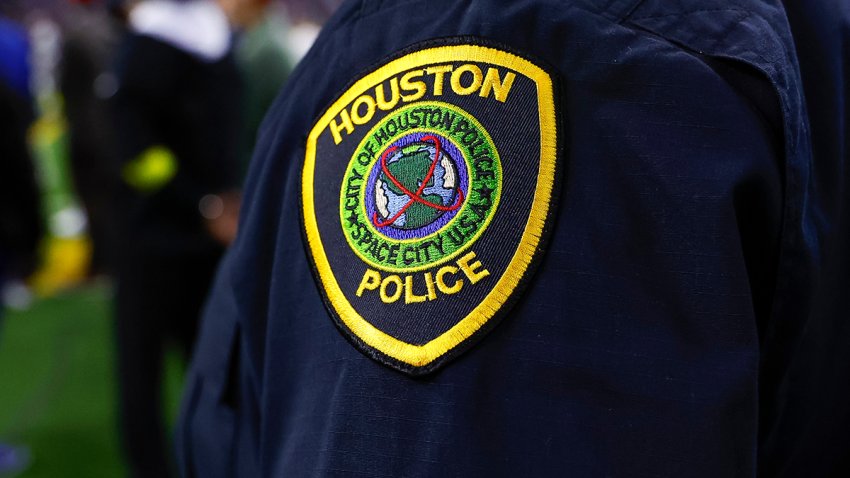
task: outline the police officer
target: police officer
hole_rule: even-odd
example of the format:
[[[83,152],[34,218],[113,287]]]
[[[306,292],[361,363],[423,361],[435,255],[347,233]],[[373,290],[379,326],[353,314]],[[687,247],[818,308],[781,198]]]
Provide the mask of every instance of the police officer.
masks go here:
[[[348,1],[333,17],[267,117],[249,175],[242,228],[217,277],[193,363],[177,439],[183,476],[798,476],[811,469],[819,476],[840,476],[846,464],[847,385],[830,387],[839,395],[812,402],[813,393],[795,391],[802,376],[813,391],[847,372],[818,350],[835,351],[846,307],[848,227],[846,153],[846,84],[841,76],[850,14],[838,1],[804,2],[696,0],[394,2]],[[821,403],[836,423],[824,426],[810,404]]]

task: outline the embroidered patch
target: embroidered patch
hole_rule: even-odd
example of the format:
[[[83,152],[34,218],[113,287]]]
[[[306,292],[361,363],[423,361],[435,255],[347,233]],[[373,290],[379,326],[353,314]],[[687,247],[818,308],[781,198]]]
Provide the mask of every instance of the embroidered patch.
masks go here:
[[[304,231],[318,286],[338,327],[355,346],[372,358],[413,376],[431,372],[468,348],[498,322],[533,271],[553,209],[553,195],[556,184],[558,135],[552,78],[545,70],[519,55],[464,39],[433,42],[408,50],[353,83],[316,123],[308,138],[302,178],[302,200]]]

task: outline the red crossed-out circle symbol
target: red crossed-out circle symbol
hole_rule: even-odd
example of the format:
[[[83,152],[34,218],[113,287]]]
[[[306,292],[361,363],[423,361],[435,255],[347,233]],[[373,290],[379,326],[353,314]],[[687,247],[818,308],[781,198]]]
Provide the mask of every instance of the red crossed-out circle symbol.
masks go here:
[[[385,227],[392,224],[409,208],[416,202],[440,211],[453,211],[457,209],[462,205],[464,198],[463,192],[458,188],[458,197],[454,204],[450,206],[445,206],[433,203],[423,198],[422,194],[428,183],[432,179],[434,172],[442,151],[441,143],[438,137],[431,135],[426,135],[421,138],[422,142],[432,141],[435,146],[435,152],[433,160],[429,169],[416,192],[412,192],[393,176],[388,168],[386,160],[393,153],[400,148],[397,146],[393,146],[384,151],[381,157],[381,167],[385,176],[409,198],[408,202],[391,217],[385,221],[381,221],[378,216],[377,212],[373,213],[372,221],[375,226],[380,227]]]

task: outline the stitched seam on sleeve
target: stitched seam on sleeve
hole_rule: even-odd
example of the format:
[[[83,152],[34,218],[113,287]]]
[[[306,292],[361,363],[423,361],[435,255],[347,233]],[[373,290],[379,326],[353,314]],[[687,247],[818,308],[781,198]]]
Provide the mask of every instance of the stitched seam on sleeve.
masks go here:
[[[700,13],[730,12],[742,12],[748,15],[752,14],[752,12],[748,10],[739,8],[721,8],[717,9],[700,9],[674,13],[658,15],[652,15],[640,17],[634,17],[630,19],[634,21],[678,17],[687,16]]]

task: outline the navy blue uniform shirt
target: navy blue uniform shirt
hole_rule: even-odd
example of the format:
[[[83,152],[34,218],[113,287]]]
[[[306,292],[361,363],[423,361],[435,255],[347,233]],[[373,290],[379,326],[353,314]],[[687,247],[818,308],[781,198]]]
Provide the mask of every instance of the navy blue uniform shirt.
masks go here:
[[[189,476],[579,476],[840,476],[848,445],[847,331],[848,244],[846,88],[848,8],[841,0],[735,0],[653,0],[389,1],[348,1],[326,27],[266,117],[249,175],[239,238],[223,262],[209,303],[190,375],[177,440],[183,475]]]

